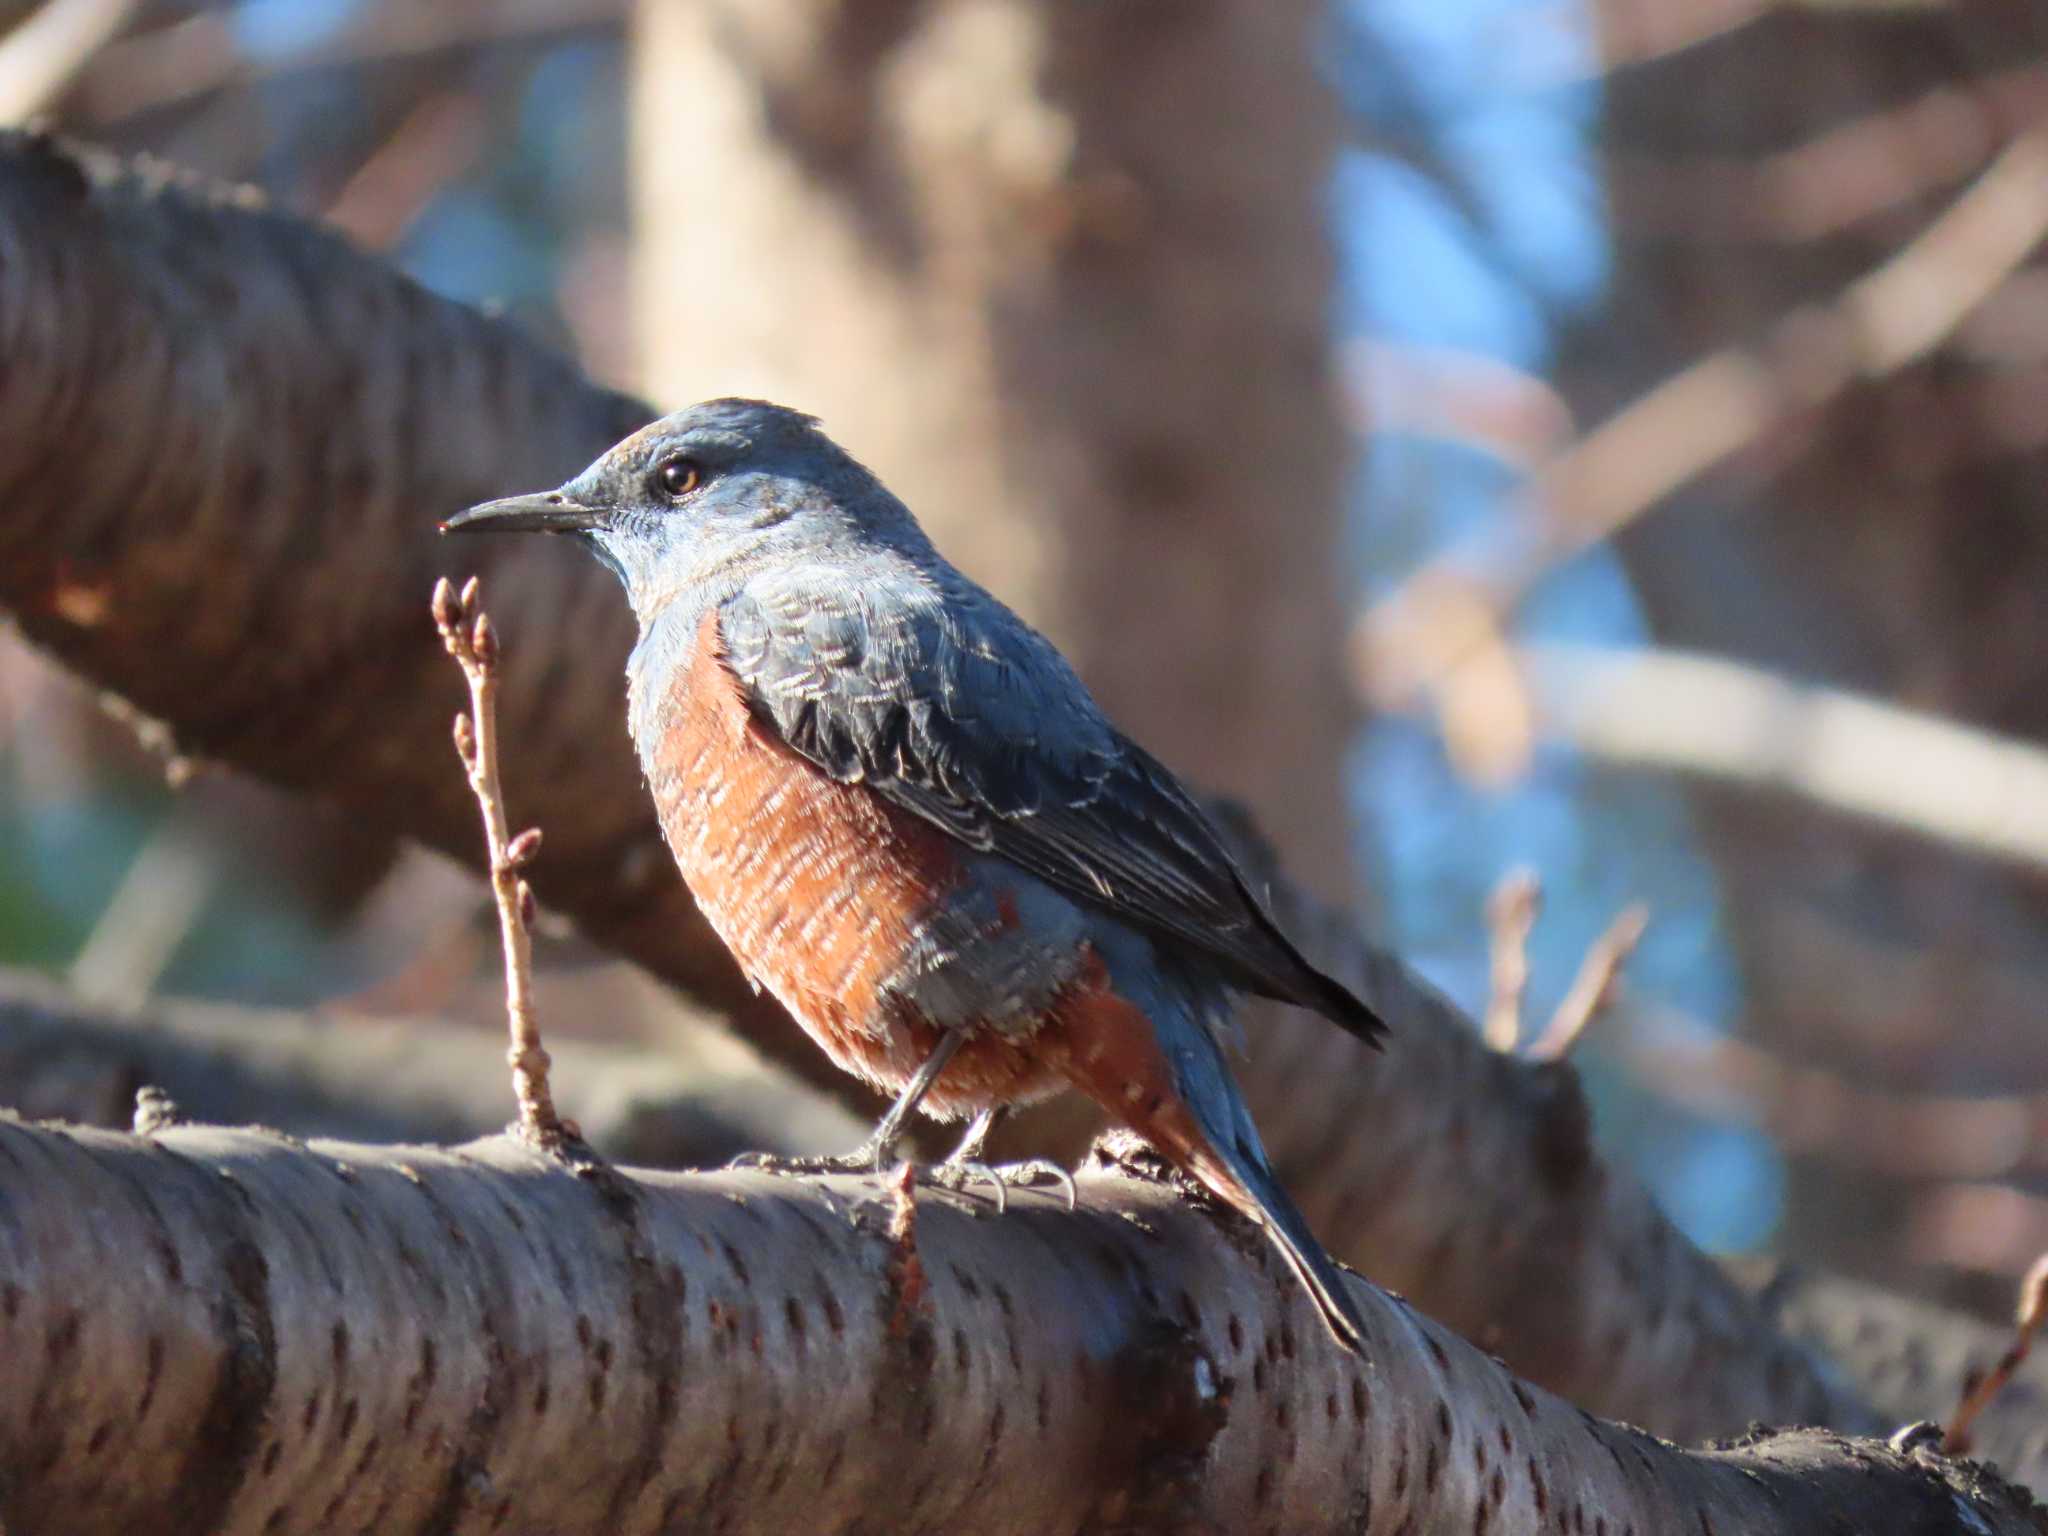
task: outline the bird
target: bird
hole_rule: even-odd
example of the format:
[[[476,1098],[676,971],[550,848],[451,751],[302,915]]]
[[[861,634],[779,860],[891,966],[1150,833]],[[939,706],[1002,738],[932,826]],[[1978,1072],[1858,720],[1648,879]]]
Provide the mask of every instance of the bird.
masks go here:
[[[942,557],[905,504],[806,414],[764,401],[726,398],[687,407],[630,435],[555,490],[483,502],[444,520],[441,532],[540,531],[579,539],[621,580],[639,627],[626,672],[628,725],[666,840],[696,903],[755,987],[770,991],[837,1066],[896,1098],[857,1152],[818,1165],[875,1172],[888,1165],[912,1112],[971,1123],[945,1168],[1029,1181],[1045,1164],[989,1170],[978,1160],[990,1128],[1004,1111],[1076,1088],[1205,1189],[1270,1233],[1339,1344],[1362,1352],[1365,1325],[1340,1273],[1275,1175],[1231,1068],[1239,993],[1310,1008],[1375,1047],[1385,1027],[1370,1005],[1315,965],[1288,936],[1210,816],[1171,771],[1115,727],[1050,641]]]

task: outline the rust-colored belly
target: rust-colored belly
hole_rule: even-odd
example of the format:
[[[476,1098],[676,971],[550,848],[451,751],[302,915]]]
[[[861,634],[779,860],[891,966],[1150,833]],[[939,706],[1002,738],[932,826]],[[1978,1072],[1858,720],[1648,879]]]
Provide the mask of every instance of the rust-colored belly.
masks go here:
[[[752,716],[737,680],[721,660],[714,615],[707,615],[690,665],[672,686],[661,742],[648,760],[652,787],[663,831],[699,907],[749,975],[778,999],[842,1068],[891,1091],[907,1082],[937,1043],[939,1031],[887,987],[900,970],[920,925],[962,878],[961,853],[942,832],[887,804],[864,786],[839,784],[797,755]],[[1014,1028],[975,1030],[926,1099],[932,1112],[949,1116],[1041,1096],[1063,1084],[1035,1033]]]

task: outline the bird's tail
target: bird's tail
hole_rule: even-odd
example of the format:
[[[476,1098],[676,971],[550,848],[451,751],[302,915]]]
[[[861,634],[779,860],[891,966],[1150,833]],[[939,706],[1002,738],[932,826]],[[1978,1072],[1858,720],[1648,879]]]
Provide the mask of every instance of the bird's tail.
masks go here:
[[[1362,1354],[1365,1328],[1348,1284],[1272,1171],[1246,1104],[1230,1072],[1223,1048],[1231,1000],[1225,987],[1184,975],[1176,979],[1156,967],[1132,966],[1124,974],[1138,979],[1127,996],[1106,985],[1070,1001],[1063,1034],[1087,1044],[1065,1063],[1069,1079],[1186,1173],[1271,1234],[1340,1345]]]
[[[1270,1167],[1247,1120],[1234,1134],[1206,1125],[1208,1145],[1189,1159],[1197,1176],[1218,1195],[1265,1228],[1308,1293],[1337,1342],[1354,1353],[1364,1353],[1364,1324],[1344,1275],[1320,1243]]]

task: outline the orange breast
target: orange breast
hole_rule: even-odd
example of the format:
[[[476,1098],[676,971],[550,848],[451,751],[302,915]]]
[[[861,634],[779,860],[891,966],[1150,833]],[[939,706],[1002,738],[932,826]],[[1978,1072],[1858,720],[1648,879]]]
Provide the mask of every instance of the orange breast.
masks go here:
[[[722,661],[715,614],[706,615],[690,665],[672,686],[661,742],[648,758],[652,788],[666,838],[702,911],[748,973],[775,996],[842,1068],[892,1091],[909,1080],[937,1042],[938,1030],[885,987],[900,969],[919,926],[964,876],[961,852],[944,834],[858,785],[839,784],[795,753],[752,716],[738,681]],[[1061,1084],[1026,1032],[1005,1032],[975,1031],[926,1100],[932,1111],[949,1116],[1038,1096]]]

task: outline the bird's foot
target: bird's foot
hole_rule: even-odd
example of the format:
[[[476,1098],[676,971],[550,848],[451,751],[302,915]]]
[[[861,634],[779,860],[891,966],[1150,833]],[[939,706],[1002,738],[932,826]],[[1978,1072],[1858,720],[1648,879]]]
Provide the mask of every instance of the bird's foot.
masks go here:
[[[785,1176],[829,1174],[878,1174],[894,1163],[893,1148],[870,1142],[848,1154],[833,1156],[805,1156],[758,1152],[742,1152],[726,1164],[727,1169],[756,1171]]]
[[[1012,1188],[1026,1189],[1049,1183],[1062,1187],[1070,1212],[1078,1207],[1078,1188],[1070,1172],[1055,1162],[1043,1159],[1033,1159],[1009,1164],[991,1165],[975,1159],[955,1157],[925,1170],[925,1176],[938,1187],[964,1193],[971,1185],[986,1184],[992,1188],[998,1213],[1007,1213],[1007,1191]]]

